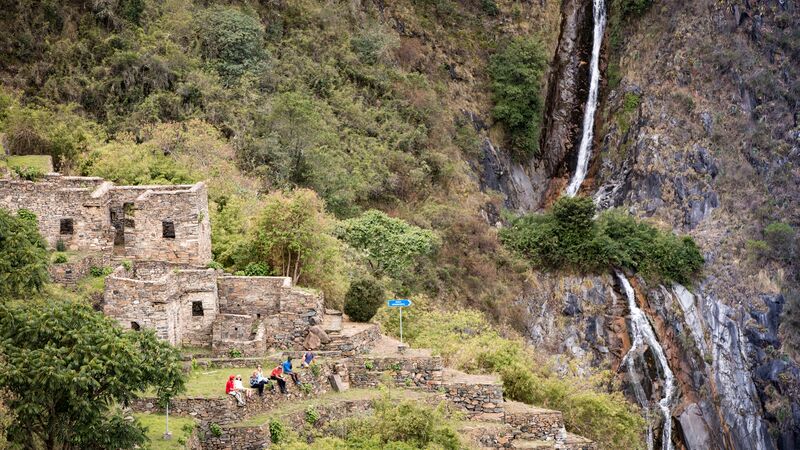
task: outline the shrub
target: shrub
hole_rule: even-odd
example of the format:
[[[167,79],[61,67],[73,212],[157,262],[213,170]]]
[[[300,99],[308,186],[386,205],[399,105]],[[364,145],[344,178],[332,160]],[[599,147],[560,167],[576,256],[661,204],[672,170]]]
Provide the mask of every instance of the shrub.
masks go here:
[[[129,260],[123,260],[122,263],[123,268],[127,271],[129,271],[131,270],[133,266],[131,261]]]
[[[48,278],[47,268],[48,256],[44,240],[39,233],[36,221],[9,214],[6,210],[0,208],[0,298],[7,297],[28,296],[41,290]]]
[[[244,270],[244,274],[247,276],[270,276],[270,269],[266,264],[254,262],[247,265]]]
[[[229,350],[229,357],[234,358],[240,358],[243,356],[243,352],[239,349],[237,348],[233,348]]]
[[[38,219],[35,213],[27,209],[18,209],[16,215],[22,220],[28,221],[38,225]],[[58,240],[57,243],[57,248],[60,241],[63,248],[63,241]],[[64,251],[63,249],[58,251]]]
[[[533,214],[513,219],[510,226],[501,230],[500,236],[503,243],[516,252],[525,257],[536,267],[547,269],[574,269],[587,272],[607,270],[612,267],[622,267],[638,272],[652,281],[668,283],[673,282],[688,284],[693,276],[702,268],[704,261],[699,249],[689,236],[679,237],[667,232],[663,232],[650,225],[638,221],[628,214],[618,211],[605,211],[595,220],[595,208],[591,199],[583,197],[568,198],[564,197],[555,202],[551,210],[543,214]]]
[[[351,320],[358,322],[367,322],[374,316],[378,309],[382,305],[384,298],[384,292],[381,286],[375,281],[371,279],[361,279],[353,282],[350,287],[345,297],[344,312],[349,316]]]
[[[267,55],[263,45],[264,30],[258,18],[250,16],[233,7],[223,6],[214,6],[200,14],[202,50],[204,56],[226,81],[231,82],[247,72],[255,73],[265,65]]]
[[[310,368],[313,376],[315,377],[319,377],[321,373],[321,369],[322,370],[319,364],[312,364]]]
[[[364,366],[366,370],[370,371],[374,370],[374,362],[371,360],[367,360],[364,362]]]
[[[284,424],[279,421],[274,419],[270,419],[268,427],[270,435],[271,443],[278,444],[285,440],[288,436],[288,432]]]
[[[16,174],[21,178],[30,181],[38,181],[44,177],[44,173],[38,169],[33,167],[21,166],[14,166],[13,169]]]
[[[225,269],[224,268],[224,266],[220,263],[212,260],[212,261],[209,262],[206,267],[210,269],[221,270]]]
[[[530,37],[522,37],[511,41],[501,52],[490,57],[489,72],[492,79],[491,86],[495,106],[492,111],[494,118],[502,122],[510,137],[515,159],[523,160],[537,154],[539,150],[539,141],[544,104],[542,92],[544,78],[548,65],[548,59],[544,48],[537,39]]]
[[[108,275],[113,271],[110,267],[101,267],[93,266],[90,268],[90,272],[91,276],[96,277],[100,277]]]
[[[212,422],[209,426],[209,430],[213,436],[218,437],[222,436],[222,430],[219,424]]]
[[[313,425],[320,419],[320,414],[318,410],[313,406],[311,405],[306,408],[305,413],[305,419],[308,424]]]
[[[57,251],[62,252],[66,251],[66,245],[64,241],[60,239],[59,238],[56,242],[56,249]]]
[[[62,253],[57,253],[53,259],[53,263],[56,264],[60,264],[67,263],[68,259],[66,255]]]
[[[764,239],[769,246],[773,257],[777,259],[790,259],[794,252],[795,240],[795,230],[789,224],[781,222],[773,222],[766,226],[763,233]]]

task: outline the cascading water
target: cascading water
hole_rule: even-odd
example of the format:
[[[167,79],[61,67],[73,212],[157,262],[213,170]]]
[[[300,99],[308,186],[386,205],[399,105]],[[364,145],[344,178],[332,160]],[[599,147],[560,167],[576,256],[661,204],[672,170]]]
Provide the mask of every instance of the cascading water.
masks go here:
[[[662,347],[658,341],[645,313],[640,309],[636,303],[634,291],[627,278],[621,272],[615,271],[616,275],[622,286],[627,299],[631,315],[631,331],[633,335],[633,342],[631,348],[622,360],[622,365],[628,365],[629,370],[634,370],[632,359],[635,351],[643,344],[647,345],[655,357],[661,368],[664,378],[664,397],[657,403],[664,419],[662,434],[662,450],[672,450],[671,435],[672,420],[671,415],[671,404],[675,389],[674,375],[669,366]],[[653,450],[653,441],[652,432],[648,432],[648,449]],[[643,406],[647,407],[647,402],[639,399]]]
[[[589,94],[585,108],[581,140],[578,153],[578,158],[575,172],[566,190],[566,194],[571,197],[577,193],[585,178],[591,153],[591,147],[593,135],[594,120],[598,97],[600,76],[599,60],[606,19],[605,0],[593,0],[593,19],[594,23],[592,52],[590,64],[590,81]]]

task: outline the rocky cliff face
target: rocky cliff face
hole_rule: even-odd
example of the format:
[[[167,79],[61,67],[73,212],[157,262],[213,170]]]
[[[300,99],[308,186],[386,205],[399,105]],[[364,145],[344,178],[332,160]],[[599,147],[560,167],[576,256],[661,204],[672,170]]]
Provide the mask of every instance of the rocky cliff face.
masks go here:
[[[603,207],[619,206],[678,231],[691,234],[704,250],[707,262],[704,278],[695,286],[646,286],[642,280],[637,282],[640,306],[646,311],[678,381],[679,394],[672,411],[677,430],[672,441],[687,448],[788,449],[800,446],[799,368],[785,345],[783,327],[786,289],[798,281],[792,263],[754,264],[744,246],[769,219],[798,224],[800,134],[797,130],[800,59],[800,9],[791,1],[721,2],[699,0],[694,2],[657,1],[644,17],[624,31],[625,39],[619,59],[621,81],[618,86],[604,86],[605,112],[596,148],[600,149],[584,188]],[[600,366],[619,371],[620,358],[630,346],[628,312],[611,277],[543,277],[523,302],[529,307],[528,323],[530,340],[560,355],[579,359],[578,371]],[[644,373],[646,395],[657,399],[659,373]],[[627,390],[634,398],[633,383],[620,372]]]

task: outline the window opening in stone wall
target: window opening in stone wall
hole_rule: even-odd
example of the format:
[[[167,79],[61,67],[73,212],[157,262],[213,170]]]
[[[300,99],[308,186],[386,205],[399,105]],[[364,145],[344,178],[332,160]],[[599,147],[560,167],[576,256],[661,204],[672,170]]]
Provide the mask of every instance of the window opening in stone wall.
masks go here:
[[[65,219],[60,219],[60,234],[63,235],[72,235],[74,231],[73,230],[73,219],[69,218]]]
[[[124,229],[131,229],[135,228],[135,223],[133,218],[134,216],[134,209],[135,211],[134,203],[128,202],[123,203],[123,207]]]
[[[134,331],[140,331],[141,327],[140,326],[137,322],[133,321],[132,323],[131,321],[131,329]]]
[[[192,304],[192,315],[195,316],[204,316],[204,312],[203,308],[202,303],[201,301],[193,301]]]
[[[170,221],[162,221],[162,236],[163,238],[167,238],[174,239],[175,237],[175,227],[174,222]]]

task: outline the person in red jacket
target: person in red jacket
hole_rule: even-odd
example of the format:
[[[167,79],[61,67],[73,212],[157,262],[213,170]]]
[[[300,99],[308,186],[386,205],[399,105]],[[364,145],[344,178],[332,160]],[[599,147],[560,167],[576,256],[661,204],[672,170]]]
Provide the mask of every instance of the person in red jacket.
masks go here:
[[[277,382],[280,389],[281,393],[286,394],[288,393],[286,386],[286,383],[283,377],[283,369],[282,365],[277,365],[273,370],[270,375],[269,379]]]
[[[226,384],[225,390],[227,395],[232,395],[237,400],[238,406],[244,406],[245,404],[244,400],[241,392],[236,390],[234,386],[236,385],[234,384],[235,376],[234,375],[230,375],[229,379]]]

